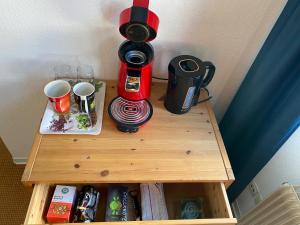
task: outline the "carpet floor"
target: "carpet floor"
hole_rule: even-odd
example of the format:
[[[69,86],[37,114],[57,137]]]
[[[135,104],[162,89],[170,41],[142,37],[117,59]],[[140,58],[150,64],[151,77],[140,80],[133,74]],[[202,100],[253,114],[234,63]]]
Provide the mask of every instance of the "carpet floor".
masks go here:
[[[0,137],[0,203],[0,225],[18,225],[23,224],[31,196],[32,190],[29,188],[25,188],[21,182],[22,173],[23,173],[25,166],[15,165],[9,152]]]

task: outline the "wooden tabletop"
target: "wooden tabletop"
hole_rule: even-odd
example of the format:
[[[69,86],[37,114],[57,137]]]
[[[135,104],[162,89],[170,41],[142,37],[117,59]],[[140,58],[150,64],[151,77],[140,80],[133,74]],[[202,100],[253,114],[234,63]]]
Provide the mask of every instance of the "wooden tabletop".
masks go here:
[[[150,121],[136,133],[132,134],[119,132],[114,123],[109,117],[107,107],[111,99],[117,95],[116,81],[107,81],[107,87],[102,131],[100,135],[95,136],[81,135],[42,135],[37,133],[22,179],[25,184],[42,183],[129,183],[152,182],[197,182],[222,181],[230,183],[234,178],[224,145],[218,128],[214,114],[209,103],[197,104],[189,113],[182,115],[176,115],[169,112],[164,108],[163,98],[166,88],[166,83],[153,83],[151,101],[154,112]]]

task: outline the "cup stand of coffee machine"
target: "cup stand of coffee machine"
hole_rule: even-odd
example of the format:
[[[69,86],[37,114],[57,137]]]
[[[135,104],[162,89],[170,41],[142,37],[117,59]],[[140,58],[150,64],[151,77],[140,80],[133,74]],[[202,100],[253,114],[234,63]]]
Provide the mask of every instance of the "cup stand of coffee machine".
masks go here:
[[[149,0],[133,0],[133,6],[122,11],[120,15],[120,23],[119,32],[128,40],[121,44],[118,54],[120,61],[118,80],[118,96],[111,101],[108,107],[108,112],[110,116],[115,122],[119,131],[132,133],[137,132],[139,128],[151,119],[153,112],[152,106],[148,99],[150,99],[152,75],[152,66],[154,55],[153,49],[150,43],[146,43],[156,38],[159,22],[159,18],[155,13],[148,9],[149,4]]]

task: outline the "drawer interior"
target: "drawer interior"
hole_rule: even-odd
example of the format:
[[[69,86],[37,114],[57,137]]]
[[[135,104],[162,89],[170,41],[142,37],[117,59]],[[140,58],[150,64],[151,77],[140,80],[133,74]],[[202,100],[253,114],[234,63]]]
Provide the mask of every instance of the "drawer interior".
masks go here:
[[[210,219],[219,219],[217,218],[226,219],[233,219],[227,198],[224,183],[168,183],[164,185],[164,191],[169,220],[168,222],[177,221],[169,224],[178,224],[179,221],[178,216],[178,206],[183,199],[192,199],[199,198],[203,201],[204,219],[198,219],[199,223],[194,224],[207,224],[200,221]],[[55,185],[41,184],[37,184],[34,188],[31,201],[28,210],[25,222],[24,224],[47,224],[45,220],[47,211],[51,200]],[[100,193],[100,199],[97,212],[97,218],[95,224],[104,224],[107,196],[107,189],[109,184],[90,184],[95,186]],[[129,188],[129,190],[139,190],[140,186],[139,184],[126,184]],[[83,185],[77,184],[76,186],[79,191]],[[149,223],[149,221],[142,221],[141,223]],[[126,224],[132,224],[129,222],[120,222]],[[230,224],[228,223],[219,223],[222,224]],[[71,186],[75,184],[67,184]],[[185,219],[180,221],[186,221]]]
[[[220,183],[198,183],[186,184],[177,183],[175,184],[164,184],[164,190],[169,219],[177,219],[176,212],[178,215],[178,206],[182,200],[187,199],[196,199],[200,197],[202,199],[203,203],[204,214],[204,218],[228,218],[232,217],[230,209],[228,209],[229,205],[226,194],[225,190]]]

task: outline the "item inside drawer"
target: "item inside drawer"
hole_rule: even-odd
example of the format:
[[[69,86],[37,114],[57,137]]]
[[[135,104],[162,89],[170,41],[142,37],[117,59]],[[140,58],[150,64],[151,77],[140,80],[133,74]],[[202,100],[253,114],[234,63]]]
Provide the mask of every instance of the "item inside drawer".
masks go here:
[[[91,184],[100,195],[95,219],[93,222],[116,221],[116,215],[120,215],[120,221],[129,221],[142,220],[142,215],[156,215],[155,218],[144,220],[176,220],[226,218],[232,218],[231,212],[229,206],[224,185],[221,183],[166,183],[162,184],[153,184],[152,192],[146,192],[141,190],[142,186],[150,188],[149,184]],[[32,196],[31,202],[26,219],[26,224],[47,224],[46,217],[56,185],[37,184]],[[150,210],[159,208],[160,213],[152,214],[156,210],[147,213],[142,206],[145,196],[144,192],[153,195],[150,199],[152,207]],[[121,207],[126,201],[121,197],[125,190],[128,196],[128,202],[126,210]],[[78,194],[82,189],[86,185],[78,184],[66,184],[69,186],[75,186]],[[128,211],[126,220],[122,217],[121,213],[125,213],[127,209]],[[113,195],[109,196],[110,190],[115,190]],[[78,196],[77,196],[74,206],[76,207]],[[127,187],[116,189],[111,187]],[[43,208],[43,212],[38,210]]]
[[[221,183],[177,183],[175,184],[164,184],[164,190],[165,196],[169,219],[191,219],[214,218],[229,218],[229,214],[228,212],[224,194],[221,187]]]
[[[140,219],[139,211],[137,207],[138,202],[140,202],[140,184],[93,184],[91,185],[99,194],[99,198],[97,206],[96,214],[95,218],[93,222],[116,221],[120,218],[120,221],[134,221]],[[78,215],[79,210],[76,209],[83,209],[87,205],[82,203],[82,198],[88,194],[83,193],[79,193],[83,190],[83,187],[89,187],[84,185],[67,185],[70,186],[75,186],[77,191],[77,195],[72,214],[77,215],[72,218],[70,222],[83,222],[84,217],[84,213]],[[47,212],[51,203],[51,201],[56,186],[52,185],[49,190],[45,206],[42,220],[46,223]],[[78,221],[73,221],[76,217]],[[82,220],[78,220],[79,217]]]

